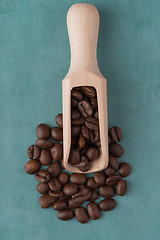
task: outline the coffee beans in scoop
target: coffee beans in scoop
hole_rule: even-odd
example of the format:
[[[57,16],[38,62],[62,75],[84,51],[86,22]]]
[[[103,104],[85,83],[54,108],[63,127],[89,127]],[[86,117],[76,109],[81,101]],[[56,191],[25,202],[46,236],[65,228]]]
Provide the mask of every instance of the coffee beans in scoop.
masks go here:
[[[101,211],[105,212],[110,211],[116,207],[116,201],[113,199],[116,194],[119,196],[124,196],[127,191],[127,183],[126,178],[130,173],[130,167],[128,163],[124,162],[119,163],[118,157],[121,157],[124,151],[122,147],[119,143],[122,139],[122,133],[121,129],[115,126],[110,129],[109,134],[109,147],[110,151],[109,158],[109,164],[107,168],[102,171],[93,174],[89,176],[83,173],[69,173],[64,171],[62,162],[63,154],[63,141],[62,137],[63,129],[63,114],[58,114],[55,120],[58,125],[51,128],[45,124],[39,124],[35,132],[38,138],[36,141],[36,145],[32,145],[28,148],[27,153],[29,160],[25,165],[24,171],[29,174],[35,174],[35,179],[38,182],[36,188],[40,195],[41,195],[38,200],[40,207],[44,209],[51,207],[52,211],[55,210],[59,219],[63,221],[67,221],[75,217],[75,218],[79,223],[84,224],[91,220],[98,220],[101,216]],[[72,143],[69,161],[72,165],[77,166],[80,170],[85,172],[89,170],[92,163],[98,156],[100,151],[97,102],[95,89],[91,87],[81,87],[72,90]],[[99,196],[102,197],[98,203]]]

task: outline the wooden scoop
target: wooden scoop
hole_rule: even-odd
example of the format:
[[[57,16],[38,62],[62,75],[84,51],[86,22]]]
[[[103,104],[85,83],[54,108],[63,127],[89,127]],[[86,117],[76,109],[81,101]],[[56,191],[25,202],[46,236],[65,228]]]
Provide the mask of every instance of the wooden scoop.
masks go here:
[[[106,79],[102,75],[98,67],[97,62],[97,44],[99,25],[99,14],[97,10],[93,5],[89,4],[80,3],[72,6],[69,10],[67,16],[67,21],[68,33],[70,42],[71,56],[71,61],[69,71],[65,78],[63,79],[62,84],[63,106],[63,164],[65,169],[69,171],[74,172],[80,173],[81,172],[78,167],[72,166],[68,161],[70,152],[71,140],[71,92],[72,88],[80,86],[92,86],[96,89],[97,93],[98,108],[99,116],[99,127],[100,133],[101,151],[99,157],[95,161],[91,162],[91,169],[87,172],[96,172],[102,170],[108,166],[108,132],[107,109],[107,100]]]

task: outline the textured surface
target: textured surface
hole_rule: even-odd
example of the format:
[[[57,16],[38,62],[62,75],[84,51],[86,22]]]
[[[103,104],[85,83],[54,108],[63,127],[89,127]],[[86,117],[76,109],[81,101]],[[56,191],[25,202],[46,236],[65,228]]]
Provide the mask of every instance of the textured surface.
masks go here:
[[[122,128],[124,135],[123,145],[125,149],[123,160],[129,162],[132,168],[132,172],[128,179],[128,194],[124,197],[116,197],[117,205],[113,211],[102,214],[102,219],[95,221],[90,221],[85,225],[81,225],[74,219],[68,222],[62,222],[56,218],[56,212],[51,209],[41,210],[37,200],[40,195],[36,191],[36,180],[23,172],[24,165],[27,160],[26,148],[36,140],[35,129],[38,123],[44,122],[53,125],[55,115],[61,111],[61,81],[67,72],[70,59],[68,39],[66,25],[66,15],[68,8],[76,1],[68,0],[47,0],[0,0],[0,131],[1,135],[0,142],[1,161],[0,174],[0,240],[36,240],[41,239],[56,240],[67,239],[65,240],[110,239],[136,240],[134,239],[156,240],[160,239],[160,230],[159,226],[160,218],[160,207],[159,203],[160,195],[159,185],[160,179],[159,171],[160,167],[160,153],[159,142],[160,130],[159,126],[160,118],[160,36],[159,32],[160,26],[160,0],[120,0],[96,0],[90,1],[100,10],[101,25],[98,46],[98,60],[101,71],[108,81],[109,126],[116,124]]]

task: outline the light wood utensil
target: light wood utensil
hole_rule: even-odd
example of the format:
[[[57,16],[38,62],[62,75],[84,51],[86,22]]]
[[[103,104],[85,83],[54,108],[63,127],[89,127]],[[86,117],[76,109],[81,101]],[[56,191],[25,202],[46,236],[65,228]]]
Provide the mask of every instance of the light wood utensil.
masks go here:
[[[97,10],[94,6],[90,4],[80,3],[72,6],[69,10],[67,16],[67,21],[68,33],[70,42],[71,56],[71,61],[69,71],[65,78],[63,79],[62,84],[63,108],[63,164],[65,169],[69,171],[74,172],[80,173],[79,168],[72,166],[68,161],[70,152],[71,140],[71,92],[72,88],[80,86],[92,86],[96,89],[97,93],[98,108],[99,116],[99,125],[100,135],[101,149],[100,156],[96,160],[91,163],[91,169],[87,172],[96,172],[102,170],[108,166],[108,130],[107,107],[107,98],[106,79],[102,75],[98,67],[97,62],[97,43],[99,27],[99,14]]]

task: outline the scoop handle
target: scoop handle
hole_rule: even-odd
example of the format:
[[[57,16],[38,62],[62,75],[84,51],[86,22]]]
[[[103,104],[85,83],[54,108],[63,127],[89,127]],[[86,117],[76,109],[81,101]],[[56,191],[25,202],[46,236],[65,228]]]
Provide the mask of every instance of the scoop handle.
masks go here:
[[[99,14],[97,9],[92,4],[80,3],[81,4],[77,4],[70,6],[72,7],[68,10],[67,19],[67,23],[69,39],[70,43],[71,55],[71,61],[70,66],[69,73],[71,73],[83,70],[87,70],[95,73],[100,74],[100,72],[97,63],[97,43],[99,27]]]

